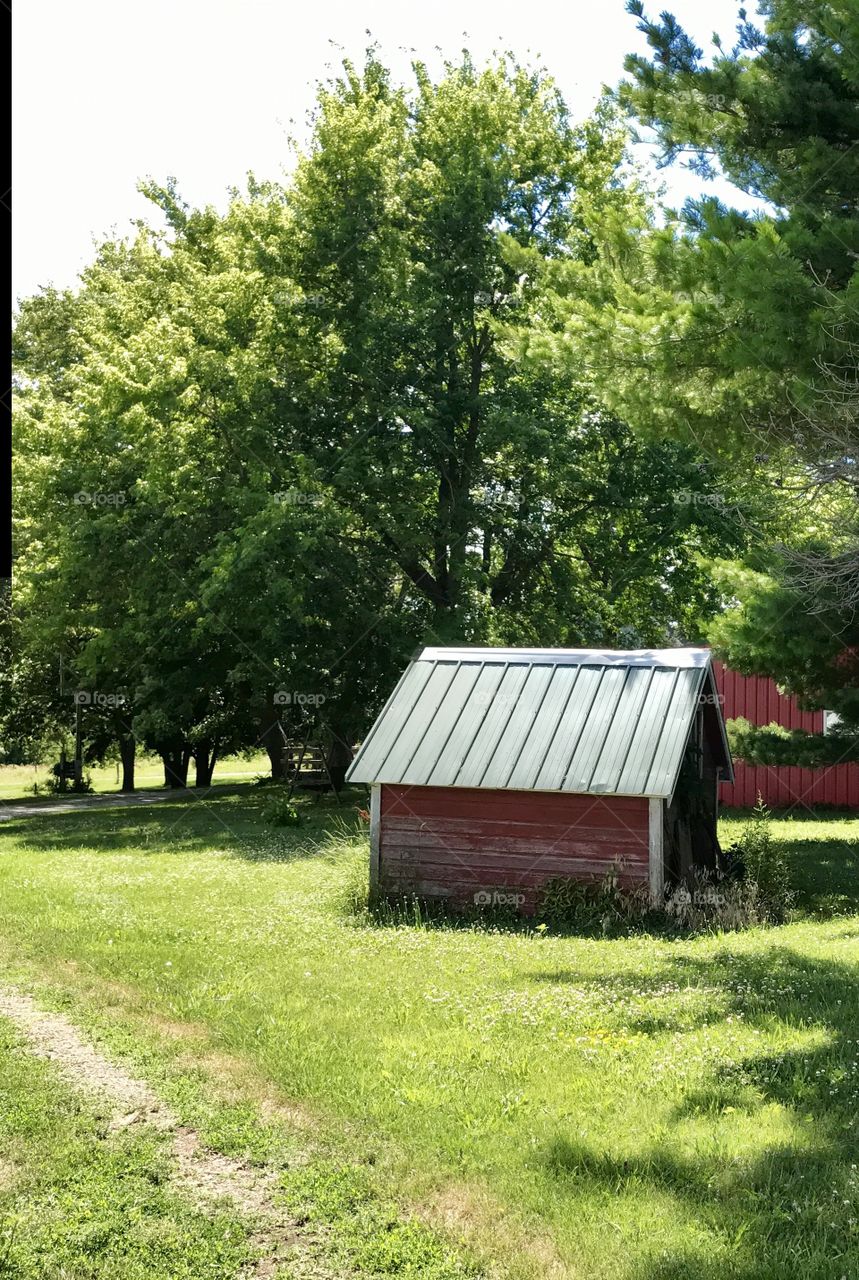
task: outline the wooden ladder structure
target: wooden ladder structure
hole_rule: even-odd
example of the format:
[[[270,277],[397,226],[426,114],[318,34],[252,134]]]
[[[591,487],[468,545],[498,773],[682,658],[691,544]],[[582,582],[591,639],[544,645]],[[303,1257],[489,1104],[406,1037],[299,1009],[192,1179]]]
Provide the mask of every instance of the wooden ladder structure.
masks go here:
[[[316,791],[318,799],[324,791],[331,790],[339,804],[339,790],[332,777],[326,759],[326,754],[322,747],[307,740],[297,743],[288,741],[284,733],[283,759],[285,779],[288,783],[288,794],[290,798],[296,787],[303,790]]]

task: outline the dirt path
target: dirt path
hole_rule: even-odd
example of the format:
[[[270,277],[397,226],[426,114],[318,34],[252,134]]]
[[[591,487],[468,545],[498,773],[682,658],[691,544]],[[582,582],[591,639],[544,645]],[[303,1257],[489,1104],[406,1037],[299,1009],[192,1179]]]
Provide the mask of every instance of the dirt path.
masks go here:
[[[11,804],[0,801],[0,821],[7,821],[21,817],[30,817],[48,814],[74,812],[83,809],[106,807],[125,807],[137,805],[147,805],[170,799],[182,798],[185,792],[159,790],[86,796],[81,796],[73,800],[59,801],[47,801],[29,804]],[[193,792],[189,796],[193,800]]]
[[[319,1256],[319,1237],[300,1227],[276,1201],[277,1175],[204,1148],[195,1130],[182,1126],[176,1114],[157,1096],[146,1082],[134,1077],[99,1053],[64,1016],[42,1011],[28,995],[0,987],[0,1014],[14,1023],[25,1036],[33,1055],[54,1061],[74,1088],[108,1099],[113,1108],[109,1127],[115,1131],[138,1123],[172,1134],[173,1185],[203,1209],[226,1197],[253,1226],[251,1241],[259,1257],[242,1275],[259,1280],[274,1276],[280,1267],[289,1264],[289,1275],[304,1280],[342,1280],[343,1273],[329,1270]]]

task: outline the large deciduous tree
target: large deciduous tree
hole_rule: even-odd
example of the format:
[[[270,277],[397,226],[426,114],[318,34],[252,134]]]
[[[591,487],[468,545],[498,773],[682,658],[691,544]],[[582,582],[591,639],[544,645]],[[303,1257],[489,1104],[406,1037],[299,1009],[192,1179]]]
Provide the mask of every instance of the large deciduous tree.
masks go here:
[[[666,564],[691,557],[690,520],[648,489],[629,484],[617,522],[600,517],[623,492],[620,457],[657,475],[667,458],[637,459],[623,427],[595,407],[587,378],[518,368],[498,343],[498,323],[511,316],[528,325],[536,302],[503,251],[502,236],[544,261],[573,251],[578,260],[590,254],[589,209],[625,207],[621,176],[623,138],[609,114],[574,129],[552,81],[506,61],[479,71],[466,56],[435,82],[419,64],[413,94],[394,87],[372,52],[362,72],[351,67],[320,94],[312,147],[299,166],[287,203],[294,220],[289,271],[301,291],[285,302],[300,314],[306,355],[284,387],[285,440],[315,464],[322,482],[431,608],[430,633],[440,639],[540,636],[552,639],[654,631],[654,598],[666,592]],[[621,560],[628,578],[649,583],[647,605],[637,610],[628,594],[623,607],[613,584]],[[649,541],[661,554],[629,556],[629,546]],[[587,543],[598,543],[588,563]]]

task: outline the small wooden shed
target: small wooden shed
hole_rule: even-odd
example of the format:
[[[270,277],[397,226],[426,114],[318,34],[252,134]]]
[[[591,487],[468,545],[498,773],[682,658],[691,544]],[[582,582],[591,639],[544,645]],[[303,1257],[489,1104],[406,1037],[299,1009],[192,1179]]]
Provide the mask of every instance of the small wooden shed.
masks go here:
[[[553,877],[598,880],[614,869],[627,886],[648,885],[653,901],[662,902],[667,886],[681,881],[692,868],[714,868],[718,854],[716,831],[719,782],[734,777],[708,649],[699,648],[623,651],[468,648],[426,648],[412,660],[359,750],[347,780],[371,786],[371,883],[383,895],[449,898],[462,904],[504,902],[531,913],[538,907],[540,887]]]

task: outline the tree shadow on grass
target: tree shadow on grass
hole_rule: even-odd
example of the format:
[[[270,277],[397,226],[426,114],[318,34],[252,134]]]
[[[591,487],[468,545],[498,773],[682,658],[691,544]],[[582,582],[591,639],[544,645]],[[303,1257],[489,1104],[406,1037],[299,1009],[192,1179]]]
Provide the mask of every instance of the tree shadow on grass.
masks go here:
[[[10,819],[0,824],[0,858],[4,848],[3,836],[9,837],[7,849],[23,846],[35,852],[58,852],[132,853],[144,857],[167,854],[208,854],[261,862],[284,862],[320,856],[326,840],[343,827],[342,812],[329,805],[300,804],[303,822],[296,828],[273,827],[265,820],[266,796],[254,788],[237,786],[197,795],[191,789],[149,807],[83,808],[77,811]]]
[[[785,851],[793,882],[796,887],[796,906],[799,912],[824,919],[859,909],[859,834],[854,838],[846,838],[842,840],[797,840],[785,844]],[[858,834],[859,822],[853,822]]]
[[[538,1158],[553,1180],[577,1190],[608,1191],[619,1196],[673,1197],[680,1221],[692,1220],[714,1243],[688,1250],[676,1257],[652,1257],[632,1273],[639,1280],[722,1280],[783,1280],[799,1276],[805,1280],[859,1276],[859,975],[854,965],[806,957],[783,945],[764,956],[728,955],[667,961],[661,979],[682,975],[721,988],[730,1013],[749,1028],[772,1033],[774,1023],[814,1037],[809,1043],[774,1053],[771,1048],[714,1066],[709,1079],[688,1093],[669,1118],[669,1127],[661,1144],[639,1149],[605,1151],[559,1136],[548,1142]],[[731,1126],[725,1107],[732,1107],[743,1125],[773,1103],[786,1109],[797,1135],[795,1143],[780,1141],[746,1160],[726,1157],[715,1142],[711,1150],[681,1150],[682,1127],[698,1116]]]

